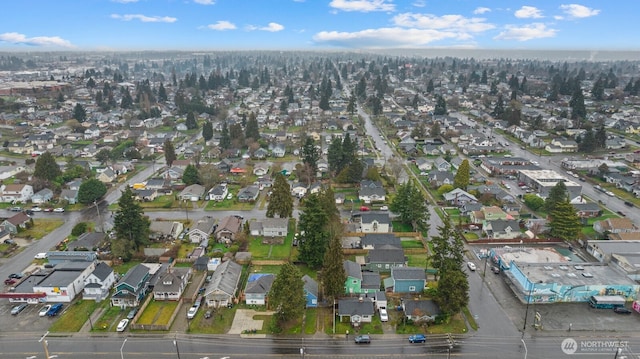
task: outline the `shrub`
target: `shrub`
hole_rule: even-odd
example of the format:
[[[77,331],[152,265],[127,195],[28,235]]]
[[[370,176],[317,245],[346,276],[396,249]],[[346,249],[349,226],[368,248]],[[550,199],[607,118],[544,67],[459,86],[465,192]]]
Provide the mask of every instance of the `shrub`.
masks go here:
[[[74,226],[72,230],[71,235],[75,236],[79,236],[87,231],[87,223],[85,222],[80,222]]]

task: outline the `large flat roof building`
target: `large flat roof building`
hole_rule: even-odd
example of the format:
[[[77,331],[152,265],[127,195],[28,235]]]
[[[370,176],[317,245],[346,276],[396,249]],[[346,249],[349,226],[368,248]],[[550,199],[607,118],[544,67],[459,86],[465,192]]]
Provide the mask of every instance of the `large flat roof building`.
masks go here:
[[[548,196],[550,190],[559,182],[564,182],[571,200],[581,195],[582,190],[582,186],[553,170],[530,170],[524,169],[519,171],[519,180],[523,182],[532,189],[540,196],[544,198]]]

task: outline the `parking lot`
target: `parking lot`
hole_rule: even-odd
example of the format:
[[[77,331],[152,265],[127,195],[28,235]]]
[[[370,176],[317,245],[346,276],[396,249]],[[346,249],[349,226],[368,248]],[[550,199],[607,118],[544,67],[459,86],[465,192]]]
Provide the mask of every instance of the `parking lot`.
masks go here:
[[[4,299],[0,305],[0,322],[4,323],[0,327],[0,332],[46,332],[51,324],[58,318],[56,317],[39,317],[38,313],[45,304],[30,304],[21,312],[17,315],[11,315],[11,309],[21,303],[10,303]]]

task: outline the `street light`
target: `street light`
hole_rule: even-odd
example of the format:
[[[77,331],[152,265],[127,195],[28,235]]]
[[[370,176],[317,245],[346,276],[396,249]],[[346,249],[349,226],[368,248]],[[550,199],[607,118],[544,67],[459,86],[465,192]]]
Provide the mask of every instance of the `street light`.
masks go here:
[[[127,341],[127,338],[125,338],[120,349],[121,359],[124,359],[123,350],[124,347]]]

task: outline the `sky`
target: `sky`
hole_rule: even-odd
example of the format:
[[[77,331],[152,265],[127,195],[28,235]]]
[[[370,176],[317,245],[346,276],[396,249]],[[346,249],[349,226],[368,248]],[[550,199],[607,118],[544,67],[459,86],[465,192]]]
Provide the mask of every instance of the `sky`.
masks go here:
[[[432,48],[558,50],[640,50],[636,23],[640,8],[640,0],[602,1],[598,0],[536,1],[502,0],[213,0],[8,0],[3,3],[3,14],[0,18],[0,51],[77,50],[125,51],[132,50],[365,50],[400,48],[423,49]]]

